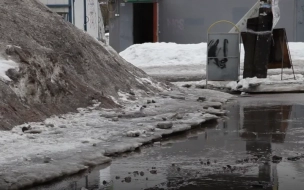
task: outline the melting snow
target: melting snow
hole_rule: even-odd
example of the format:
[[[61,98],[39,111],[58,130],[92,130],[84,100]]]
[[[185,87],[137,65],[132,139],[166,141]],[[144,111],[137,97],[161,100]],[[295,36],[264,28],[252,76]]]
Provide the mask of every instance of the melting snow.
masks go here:
[[[160,43],[147,43],[143,44],[136,44],[131,46],[119,54],[124,58],[124,59],[136,66],[142,69],[149,74],[153,76],[176,79],[187,77],[192,78],[190,77],[196,76],[194,77],[204,78],[206,74],[206,63],[207,45],[206,43],[192,44],[161,43]],[[304,74],[304,67],[303,63],[304,57],[303,51],[304,47],[304,43],[298,42],[289,42],[289,48],[295,71],[298,74]],[[281,73],[281,69],[272,69],[267,72],[271,75],[276,75]],[[242,45],[241,48],[241,71],[243,70],[244,50]],[[292,73],[292,69],[284,69],[284,73]]]
[[[1,57],[0,58],[0,77],[2,80],[11,81],[11,79],[6,75],[6,71],[10,69],[18,68],[18,64],[15,62],[11,60],[7,60]]]
[[[207,43],[191,44],[185,44],[167,43],[161,42],[163,43],[152,43],[136,44],[131,46],[125,50],[120,53],[120,54],[124,59],[138,67],[159,66],[191,65],[205,65],[206,63]],[[300,42],[290,42],[289,47],[292,59],[295,60],[304,60],[304,56],[303,51],[304,47],[304,43]],[[241,54],[241,60],[244,60],[244,50],[242,45]]]
[[[230,82],[226,87],[232,90],[247,91],[278,91],[303,91],[304,89],[304,78],[302,74],[297,74],[294,80],[294,75],[283,74],[283,80],[281,80],[281,75],[271,75],[266,78],[260,79],[262,78],[250,78],[242,79],[238,82]]]

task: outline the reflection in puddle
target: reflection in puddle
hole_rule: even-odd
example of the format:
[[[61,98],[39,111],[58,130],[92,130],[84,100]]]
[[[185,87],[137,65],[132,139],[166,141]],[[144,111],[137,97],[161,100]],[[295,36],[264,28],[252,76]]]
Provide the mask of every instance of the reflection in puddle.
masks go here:
[[[69,179],[64,183],[57,183],[56,189],[79,190],[83,187],[90,189],[133,190],[142,189],[152,190],[163,189],[175,189],[184,190],[207,189],[221,190],[228,189],[243,190],[243,189],[302,190],[304,185],[304,160],[301,156],[304,152],[303,147],[304,127],[304,106],[298,105],[273,105],[261,106],[260,105],[248,106],[241,103],[228,106],[230,119],[216,123],[210,123],[208,127],[197,129],[181,135],[172,137],[161,142],[161,145],[156,144],[151,148],[142,148],[140,152],[130,154],[113,160],[112,164],[102,169],[96,169],[81,179]],[[298,155],[301,159],[292,162],[289,158]],[[54,186],[40,188],[36,189],[52,189]]]

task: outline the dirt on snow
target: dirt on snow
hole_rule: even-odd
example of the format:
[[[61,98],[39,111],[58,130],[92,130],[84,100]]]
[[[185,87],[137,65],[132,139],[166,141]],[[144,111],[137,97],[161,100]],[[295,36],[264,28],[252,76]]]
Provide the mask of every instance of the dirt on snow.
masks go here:
[[[100,42],[90,36],[70,23],[65,21],[58,15],[50,10],[37,0],[0,0],[0,57],[14,61],[19,64],[19,69],[10,69],[5,73],[12,81],[0,80],[0,129],[8,130],[14,126],[25,122],[36,121],[40,121],[52,115],[76,111],[77,107],[85,107],[92,104],[92,100],[101,102],[102,107],[112,108],[117,106],[112,97],[118,97],[118,92],[123,92],[132,94],[149,92],[152,94],[157,91],[162,90],[154,84],[162,85],[148,76],[141,70],[135,67],[121,58],[113,49],[102,42]]]

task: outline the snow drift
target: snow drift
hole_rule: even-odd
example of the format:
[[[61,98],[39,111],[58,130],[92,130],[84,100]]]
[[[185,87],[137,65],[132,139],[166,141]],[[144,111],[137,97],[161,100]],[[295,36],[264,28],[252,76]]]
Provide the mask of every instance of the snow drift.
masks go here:
[[[206,65],[207,43],[190,44],[186,44],[166,43],[163,42],[159,43],[154,43],[136,44],[131,46],[119,54],[129,62],[138,67],[161,66],[189,65]],[[300,42],[290,42],[289,45],[290,53],[293,60],[299,60],[304,61],[304,55],[303,53],[304,43]],[[244,57],[244,50],[242,45],[241,54],[241,60],[243,63]]]
[[[171,81],[183,81],[200,80],[205,79],[206,71],[206,61],[207,45],[206,43],[192,44],[161,43],[146,43],[144,44],[136,44],[131,46],[119,54],[124,58],[124,59],[143,70],[150,75],[153,76]],[[289,42],[289,49],[296,74],[304,74],[304,65],[303,67],[304,56],[303,51],[304,47],[304,43],[298,42]],[[268,74],[273,75],[281,74],[281,69],[272,69],[268,70]],[[242,45],[241,54],[241,74],[243,69],[244,53],[244,49]],[[284,74],[291,74],[293,70],[289,69],[284,69]]]
[[[26,122],[44,119],[50,115],[64,113],[72,111],[79,107],[85,107],[92,104],[92,100],[100,101],[102,107],[115,107],[116,105],[111,97],[118,97],[117,91],[127,92],[140,92],[147,91],[155,92],[156,88],[149,84],[152,79],[140,81],[149,77],[144,72],[123,60],[112,48],[96,40],[64,20],[58,15],[54,13],[37,0],[26,1],[16,0],[1,0],[0,5],[0,96],[0,129],[10,129],[12,126]]]

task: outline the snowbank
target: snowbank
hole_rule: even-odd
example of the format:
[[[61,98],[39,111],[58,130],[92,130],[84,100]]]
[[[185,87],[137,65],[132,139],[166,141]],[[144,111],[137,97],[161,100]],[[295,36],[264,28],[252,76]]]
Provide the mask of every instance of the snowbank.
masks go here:
[[[6,72],[10,69],[14,69],[18,68],[19,65],[15,62],[11,60],[5,60],[4,58],[0,57],[0,79],[7,81],[11,81],[11,79],[7,76]]]
[[[283,76],[283,80],[281,80],[281,75],[276,75],[268,76],[268,77],[264,79],[254,78],[250,78],[242,79],[238,82],[230,82],[226,87],[231,90],[233,91],[250,92],[304,92],[304,76],[300,74],[295,75],[297,76],[285,74]]]
[[[277,92],[304,92],[304,75],[300,74],[292,75],[294,74],[283,74],[283,80],[281,80],[281,75],[269,75],[266,79],[254,78],[247,78],[243,80],[241,76],[239,81],[208,81],[208,88],[213,89],[228,90],[234,92],[262,93]],[[175,82],[174,84],[181,87],[188,88],[197,88],[202,89],[206,88],[206,80],[200,80],[202,81]]]
[[[289,48],[292,60],[304,60],[304,43],[302,42],[289,42],[288,45],[289,43]]]
[[[166,43],[163,42],[159,43],[152,43],[136,44],[131,46],[119,54],[127,61],[138,67],[164,66],[187,65],[206,65],[207,43],[191,44],[186,44]],[[300,42],[289,42],[289,48],[291,55],[292,60],[304,60],[304,55],[303,51],[304,47],[304,43]],[[244,58],[244,50],[242,45],[241,54],[241,63]]]
[[[159,92],[166,89],[165,85],[161,88],[153,88],[163,86],[151,77],[149,81],[141,81],[137,79],[148,78],[150,77],[141,70],[124,60],[109,46],[97,40],[63,19],[58,14],[53,12],[38,0],[25,1],[15,0],[0,0],[0,55],[5,58],[9,58],[11,61],[0,58],[0,79],[6,81],[0,84],[0,94],[2,94],[0,101],[0,110],[5,110],[0,113],[0,130],[6,129],[10,129],[14,126],[25,122],[40,121],[52,115],[61,114],[74,111],[79,107],[86,107],[92,104],[92,100],[97,100],[101,102],[103,107],[113,108],[117,106],[111,97],[118,97],[118,91],[128,93],[132,90],[144,94],[148,92],[151,94]]]
[[[146,43],[144,44],[136,44],[131,46],[119,54],[124,58],[124,59],[138,67],[159,66],[165,66],[186,65],[198,65],[205,64],[206,60],[206,43],[194,44],[187,44],[165,43]]]
[[[206,43],[192,44],[161,43],[146,43],[144,44],[136,44],[131,46],[124,51],[120,53],[123,58],[134,65],[142,69],[150,75],[174,81],[191,80],[200,80],[205,77],[206,71],[206,57],[207,45]],[[297,74],[304,74],[304,55],[303,51],[304,47],[304,43],[298,42],[290,42],[289,47],[294,67]],[[282,69],[273,69],[268,72],[271,75],[275,75],[280,73]],[[244,52],[243,46],[242,45],[241,54],[241,71],[243,70]],[[290,69],[284,69],[284,72],[289,74],[293,71]]]

